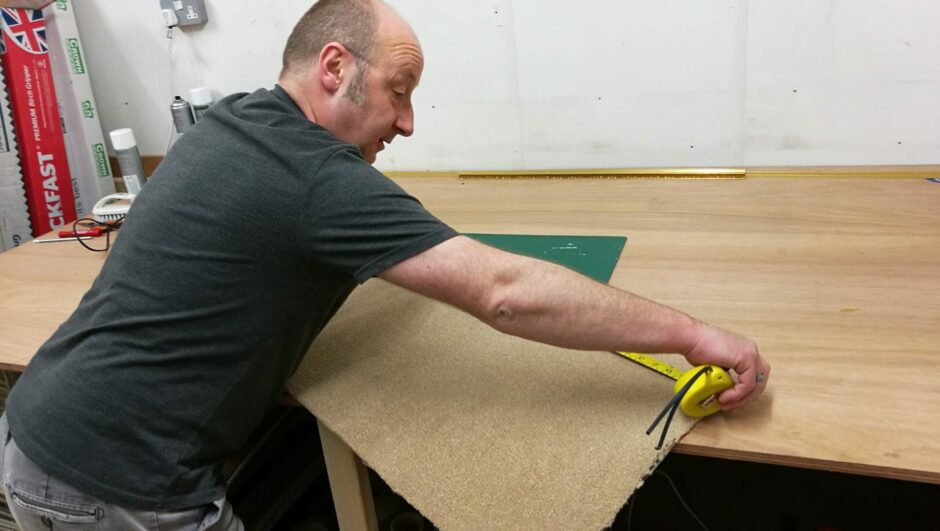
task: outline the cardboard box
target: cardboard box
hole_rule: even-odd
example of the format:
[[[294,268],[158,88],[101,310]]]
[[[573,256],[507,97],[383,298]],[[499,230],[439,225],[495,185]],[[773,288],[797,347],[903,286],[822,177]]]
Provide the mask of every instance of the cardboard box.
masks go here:
[[[107,145],[104,139],[83,47],[80,39],[78,26],[71,0],[57,0],[44,9],[48,43],[54,79],[64,126],[64,133],[70,170],[73,178],[73,183],[77,183],[76,208],[78,215],[87,215],[99,199],[115,192],[114,180],[109,165]]]
[[[0,12],[5,44],[2,59],[17,139],[31,223],[34,235],[65,227],[76,218],[75,200],[62,131],[58,106],[46,39],[44,18],[40,10],[2,8]]]

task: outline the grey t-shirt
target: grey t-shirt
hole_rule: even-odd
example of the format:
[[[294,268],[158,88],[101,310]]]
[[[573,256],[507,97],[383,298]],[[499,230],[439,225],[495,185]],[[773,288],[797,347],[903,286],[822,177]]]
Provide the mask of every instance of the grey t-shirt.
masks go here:
[[[425,210],[420,203],[363,160],[359,151],[306,119],[284,90],[279,87],[221,99],[173,148],[139,194],[97,279],[74,313],[39,350],[7,401],[10,426],[20,448],[46,471],[77,488],[109,502],[143,508],[177,508],[210,502],[225,494],[220,467],[223,456],[241,447],[255,426],[276,401],[309,345],[356,285],[393,265],[457,234]]]

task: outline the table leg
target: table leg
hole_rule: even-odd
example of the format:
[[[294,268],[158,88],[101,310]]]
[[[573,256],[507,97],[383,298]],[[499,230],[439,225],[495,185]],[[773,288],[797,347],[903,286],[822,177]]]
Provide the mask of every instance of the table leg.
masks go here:
[[[318,424],[327,471],[340,531],[377,531],[378,528],[374,504],[372,497],[367,468],[355,452],[330,429],[318,420]]]

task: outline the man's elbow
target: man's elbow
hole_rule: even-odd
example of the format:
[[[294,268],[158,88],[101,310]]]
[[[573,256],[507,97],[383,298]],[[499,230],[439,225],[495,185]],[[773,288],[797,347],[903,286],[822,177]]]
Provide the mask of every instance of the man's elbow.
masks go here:
[[[530,284],[531,268],[531,259],[490,248],[477,244],[481,258],[472,271],[455,282],[459,289],[449,290],[454,296],[441,299],[469,313],[488,325],[502,332],[508,332],[525,312],[527,293],[526,286]],[[470,262],[465,260],[460,263]]]
[[[505,333],[511,333],[520,317],[521,309],[521,301],[511,291],[505,287],[497,287],[492,293],[488,295],[477,316],[482,321],[493,328]]]

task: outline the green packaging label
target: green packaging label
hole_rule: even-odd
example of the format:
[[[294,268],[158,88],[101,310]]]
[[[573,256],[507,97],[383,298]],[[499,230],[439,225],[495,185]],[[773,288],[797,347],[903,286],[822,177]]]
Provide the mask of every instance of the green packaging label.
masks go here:
[[[74,38],[69,38],[65,40],[66,44],[66,52],[69,57],[69,60],[74,74],[85,74],[85,67],[82,58],[78,39]]]
[[[81,101],[82,113],[85,118],[94,118],[94,110],[92,105],[89,100]]]
[[[100,143],[97,143],[92,146],[98,173],[100,177],[106,177],[110,176],[109,165],[106,151],[104,145]]]
[[[68,11],[68,0],[56,0],[55,3],[55,7],[57,10],[64,11]]]

